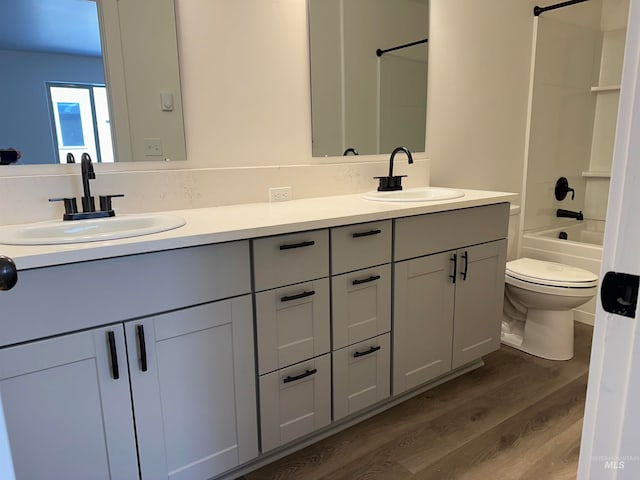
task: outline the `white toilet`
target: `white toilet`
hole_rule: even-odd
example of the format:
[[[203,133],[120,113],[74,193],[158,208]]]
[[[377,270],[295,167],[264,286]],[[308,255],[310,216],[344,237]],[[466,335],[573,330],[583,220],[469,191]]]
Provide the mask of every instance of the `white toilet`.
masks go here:
[[[553,360],[567,360],[573,357],[574,334],[572,309],[590,300],[597,292],[598,276],[590,271],[567,265],[528,258],[520,258],[507,262],[505,278],[505,296],[501,339],[502,343],[543,358]]]

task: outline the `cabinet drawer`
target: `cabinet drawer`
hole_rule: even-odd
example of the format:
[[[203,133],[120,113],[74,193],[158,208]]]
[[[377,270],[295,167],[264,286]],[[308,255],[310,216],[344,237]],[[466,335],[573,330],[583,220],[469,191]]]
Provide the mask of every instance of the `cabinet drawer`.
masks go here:
[[[388,333],[333,352],[333,371],[334,391],[333,395],[334,413],[334,421],[339,419],[376,403],[390,396],[390,334]]]
[[[306,232],[262,238],[253,240],[255,290],[260,291],[329,276],[329,266],[328,230],[316,230]]]
[[[391,326],[391,268],[389,264],[382,266],[341,275],[332,278],[333,345],[334,349],[342,348],[357,342],[388,332]]]
[[[207,245],[27,270],[20,272],[20,282],[13,289],[2,294],[2,327],[0,331],[0,346],[150,315],[249,293],[251,288],[249,241],[239,241],[227,243]],[[33,302],[35,293],[39,301]]]
[[[330,348],[329,287],[328,277],[319,280],[263,292],[256,294],[257,327],[259,374],[267,373],[308,359],[328,352]]]
[[[332,261],[332,274],[339,274],[372,266],[387,263],[391,261],[392,220],[383,221],[359,224],[331,229]]]
[[[262,436],[262,453],[270,450],[312,432],[329,424],[331,420],[331,386],[330,353],[260,377],[261,432]]]
[[[397,261],[458,248],[505,238],[507,234],[509,214],[509,202],[491,205],[470,208],[403,218],[395,220],[395,233],[394,260]]]

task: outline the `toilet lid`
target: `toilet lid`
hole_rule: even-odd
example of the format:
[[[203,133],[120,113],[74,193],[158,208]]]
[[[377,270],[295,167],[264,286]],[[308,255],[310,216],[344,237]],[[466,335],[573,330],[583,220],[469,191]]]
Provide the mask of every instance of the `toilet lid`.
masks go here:
[[[583,288],[592,287],[597,285],[598,276],[592,272],[576,267],[558,263],[538,260],[527,258],[520,258],[507,263],[506,268],[506,275],[527,282],[545,285]]]

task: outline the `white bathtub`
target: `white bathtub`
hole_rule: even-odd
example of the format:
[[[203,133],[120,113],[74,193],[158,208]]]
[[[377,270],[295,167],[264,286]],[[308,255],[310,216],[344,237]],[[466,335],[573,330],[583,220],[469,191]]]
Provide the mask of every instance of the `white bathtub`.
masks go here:
[[[522,241],[521,256],[573,265],[590,271],[596,274],[600,274],[600,269],[602,254],[602,243],[604,235],[604,221],[587,220],[583,222],[578,222],[563,227],[527,233],[524,234]],[[574,310],[574,320],[593,325],[596,302],[595,298],[584,305]],[[559,239],[561,232],[566,233],[567,239]]]

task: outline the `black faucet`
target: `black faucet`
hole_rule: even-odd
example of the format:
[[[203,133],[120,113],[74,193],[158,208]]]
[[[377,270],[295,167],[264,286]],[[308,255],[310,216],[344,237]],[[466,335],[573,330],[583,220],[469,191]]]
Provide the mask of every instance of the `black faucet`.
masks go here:
[[[111,195],[100,195],[100,210],[96,212],[95,202],[94,198],[91,194],[89,181],[96,178],[94,169],[90,155],[87,153],[83,153],[81,159],[81,171],[83,190],[83,195],[81,199],[83,212],[78,212],[76,198],[52,198],[48,201],[60,201],[64,202],[65,212],[63,216],[63,220],[78,220],[107,217],[111,217],[115,216],[115,212],[112,207],[112,198],[125,196],[123,194]]]
[[[402,190],[401,179],[407,175],[395,176],[393,174],[393,164],[396,153],[404,152],[408,158],[408,163],[413,165],[413,158],[411,152],[405,147],[401,146],[394,149],[391,154],[389,162],[389,174],[385,177],[373,177],[379,180],[378,191],[389,191]]]
[[[358,151],[354,148],[353,147],[349,147],[343,152],[343,156],[347,156],[350,152],[351,153],[356,156],[359,155]]]
[[[88,153],[83,153],[81,157],[81,170],[83,190],[82,205],[84,213],[95,212],[95,202],[93,197],[91,196],[89,180],[96,178],[91,158]]]
[[[577,220],[580,221],[584,220],[584,217],[582,211],[577,212],[563,209],[557,209],[556,214],[557,217],[564,218],[572,218]]]

